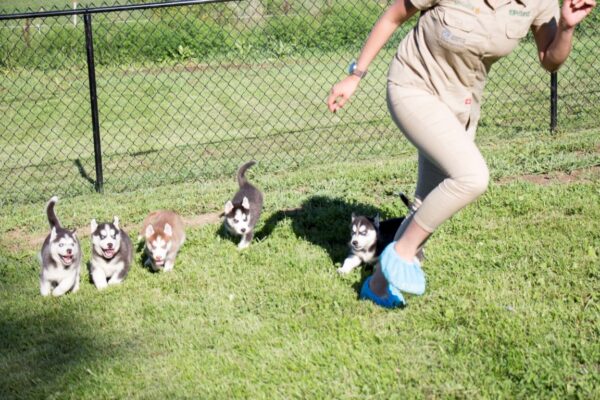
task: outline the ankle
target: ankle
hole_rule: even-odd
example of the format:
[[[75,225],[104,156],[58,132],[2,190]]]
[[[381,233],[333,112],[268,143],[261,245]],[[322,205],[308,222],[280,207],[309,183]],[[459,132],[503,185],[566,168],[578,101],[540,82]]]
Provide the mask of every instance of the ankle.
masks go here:
[[[394,249],[399,257],[405,261],[410,262],[412,262],[416,256],[418,249],[415,247],[410,246],[402,244],[399,240],[395,245]]]
[[[379,297],[383,297],[387,296],[388,292],[387,287],[388,287],[388,283],[383,274],[379,273],[380,274],[374,273],[369,283],[369,289]]]

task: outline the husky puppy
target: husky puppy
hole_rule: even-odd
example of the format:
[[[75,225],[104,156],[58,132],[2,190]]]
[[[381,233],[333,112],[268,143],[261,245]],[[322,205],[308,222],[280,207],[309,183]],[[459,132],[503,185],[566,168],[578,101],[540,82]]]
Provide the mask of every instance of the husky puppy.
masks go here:
[[[260,190],[248,182],[245,176],[245,172],[251,167],[256,164],[256,161],[251,161],[242,165],[237,172],[237,178],[239,189],[234,196],[232,200],[227,201],[224,207],[224,226],[231,234],[241,236],[242,238],[238,245],[238,249],[243,249],[249,246],[252,240],[255,227],[260,217],[263,205],[263,196]]]
[[[74,230],[72,231],[62,228],[53,208],[58,201],[58,197],[54,196],[49,201],[46,206],[46,213],[50,225],[51,231],[43,243],[39,257],[41,265],[40,282],[40,292],[42,296],[47,296],[51,294],[54,296],[60,296],[69,291],[74,293],[78,291],[79,287],[79,283],[81,262],[81,251],[80,244]]]
[[[124,230],[120,229],[118,217],[114,216],[112,223],[104,223],[98,224],[95,219],[91,219],[92,259],[90,265],[90,273],[95,286],[99,289],[103,289],[110,285],[119,284],[125,279],[129,271],[133,258],[133,247],[131,239]]]
[[[379,214],[372,218],[364,216],[358,216],[352,213],[351,222],[351,239],[349,245],[350,249],[350,253],[341,267],[336,270],[341,274],[347,274],[362,263],[373,264],[377,261],[379,256],[388,244],[394,241],[397,232],[405,217],[394,218],[382,221],[380,219]],[[408,216],[415,212],[421,202],[411,202],[404,193],[399,193],[399,197],[409,210]],[[422,249],[419,252],[418,257],[422,260],[423,254]]]
[[[379,214],[372,218],[364,216],[358,216],[352,213],[351,222],[352,235],[349,245],[350,249],[350,253],[344,262],[341,268],[336,271],[341,274],[347,274],[362,263],[370,264],[374,264],[385,247],[394,240],[394,236],[405,217],[394,218],[382,221],[380,219]]]
[[[163,270],[168,271],[173,270],[177,253],[186,240],[183,221],[179,215],[172,211],[162,210],[150,213],[144,220],[142,228],[142,233],[145,238],[145,246],[144,250],[147,257],[145,264],[149,266],[155,271]]]

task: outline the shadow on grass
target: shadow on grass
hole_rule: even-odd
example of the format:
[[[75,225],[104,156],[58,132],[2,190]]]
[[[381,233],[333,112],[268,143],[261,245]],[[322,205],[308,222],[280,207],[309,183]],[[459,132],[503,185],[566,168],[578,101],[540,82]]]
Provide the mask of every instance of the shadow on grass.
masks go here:
[[[157,273],[160,271],[155,270],[151,267],[149,257],[145,250],[145,239],[142,239],[136,242],[133,242],[134,250],[134,256],[132,265],[132,269],[135,266],[141,266],[141,268],[151,273]]]
[[[299,209],[279,211],[266,220],[264,226],[255,236],[260,240],[270,235],[280,221],[291,218],[292,228],[297,236],[321,247],[326,250],[333,263],[342,263],[348,254],[348,244],[351,234],[351,217],[352,213],[373,217],[378,213],[383,213],[378,208],[365,204],[347,201],[342,199],[323,196],[313,196],[306,200]]]
[[[59,314],[37,313],[24,317],[14,312],[3,310],[0,319],[0,399],[45,398],[60,393],[66,397],[65,392],[74,384],[78,384],[87,377],[82,374],[82,366],[92,377],[95,363],[101,362],[117,354],[120,348],[90,329],[82,321],[67,310],[70,307],[60,307]],[[54,309],[53,305],[48,305],[48,310]],[[51,303],[56,299],[46,299]]]
[[[292,228],[296,235],[301,238],[321,247],[327,251],[333,265],[341,265],[349,253],[348,243],[351,236],[351,213],[372,217],[379,213],[384,218],[394,218],[404,216],[406,212],[405,208],[399,209],[395,215],[387,215],[381,210],[371,205],[347,201],[343,199],[323,196],[313,196],[308,199],[297,209],[279,211],[266,220],[264,226],[256,235],[259,240],[268,237],[276,227],[279,222],[285,219],[291,219]],[[374,266],[362,263],[360,267],[361,279],[352,285],[358,296],[360,292],[363,281],[372,274]],[[395,227],[391,233],[393,239]]]
[[[241,236],[238,236],[233,234],[228,231],[223,222],[220,222],[220,226],[216,233],[218,237],[219,237],[224,240],[230,241],[236,245],[237,246],[241,240]],[[253,238],[253,242],[257,236],[255,234],[255,238]]]

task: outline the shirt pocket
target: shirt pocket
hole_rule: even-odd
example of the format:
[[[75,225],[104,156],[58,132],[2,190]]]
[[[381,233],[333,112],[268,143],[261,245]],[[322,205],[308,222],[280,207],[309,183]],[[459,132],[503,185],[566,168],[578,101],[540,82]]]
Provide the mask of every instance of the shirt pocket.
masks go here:
[[[510,39],[520,39],[526,36],[529,30],[530,26],[522,22],[516,21],[508,22],[506,26],[506,36]]]
[[[476,26],[477,19],[474,15],[461,11],[453,9],[447,9],[442,11],[439,17],[441,24],[441,29],[439,37],[439,42],[442,47],[452,50],[456,50],[467,49],[472,43],[473,37],[472,33]]]
[[[464,12],[460,12],[452,11],[445,10],[443,16],[443,20],[446,26],[465,32],[470,32],[474,29],[475,23],[475,17],[472,15]]]

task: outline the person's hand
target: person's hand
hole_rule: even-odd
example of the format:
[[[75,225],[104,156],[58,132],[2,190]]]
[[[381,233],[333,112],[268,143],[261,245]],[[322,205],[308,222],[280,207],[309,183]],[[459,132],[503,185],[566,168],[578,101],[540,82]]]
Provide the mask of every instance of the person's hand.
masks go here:
[[[561,24],[563,28],[568,29],[572,29],[588,15],[596,5],[596,0],[564,0],[563,5],[561,11]]]
[[[330,111],[334,113],[338,110],[342,108],[346,102],[352,95],[356,89],[360,81],[359,77],[352,75],[350,75],[332,87],[328,100],[328,107]]]

